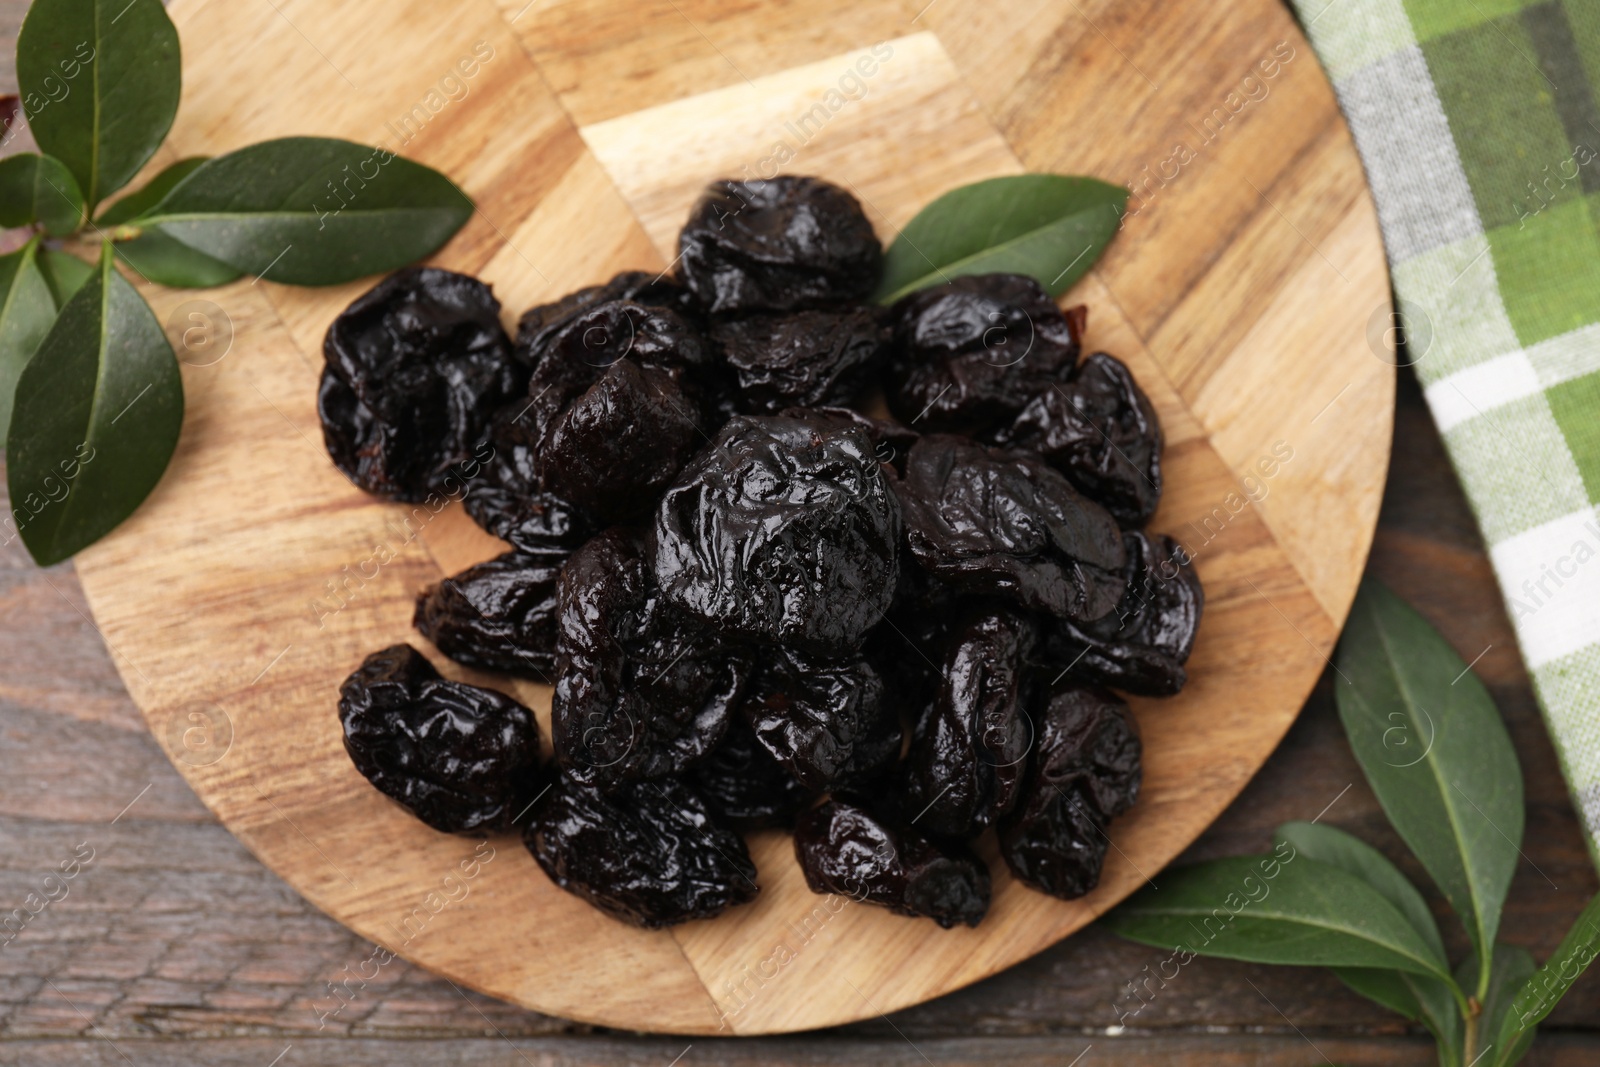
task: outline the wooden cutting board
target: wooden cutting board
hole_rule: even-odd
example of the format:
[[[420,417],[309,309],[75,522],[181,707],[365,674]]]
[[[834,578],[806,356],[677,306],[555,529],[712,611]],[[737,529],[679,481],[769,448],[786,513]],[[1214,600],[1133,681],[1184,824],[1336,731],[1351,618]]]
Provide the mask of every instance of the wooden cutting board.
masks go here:
[[[147,292],[183,359],[188,408],[182,441],[163,483],[131,522],[77,559],[92,610],[133,697],[190,785],[245,844],[315,904],[382,947],[335,978],[354,996],[396,953],[464,985],[549,1013],[617,1027],[699,1033],[785,1032],[880,1015],[981,979],[1064,937],[1158,874],[1230,801],[1278,743],[1325,664],[1352,597],[1375,525],[1390,440],[1394,372],[1385,358],[1388,288],[1376,220],[1349,136],[1311,51],[1278,0],[1176,5],[1157,0],[844,0],[751,4],[685,0],[271,0],[173,0],[186,58],[183,105],[163,162],[296,133],[376,142],[445,171],[473,195],[479,210],[436,261],[493,282],[510,322],[524,307],[625,269],[668,266],[677,228],[698,188],[711,177],[809,171],[850,186],[887,240],[922,204],[959,183],[1027,170],[1089,174],[1134,186],[1130,217],[1106,257],[1066,300],[1090,305],[1089,343],[1125,358],[1158,406],[1167,432],[1167,493],[1153,528],[1178,535],[1195,557],[1209,597],[1187,691],[1174,701],[1134,701],[1147,751],[1144,799],[1115,825],[1101,889],[1081,901],[1061,902],[1018,886],[996,865],[994,908],[979,929],[953,931],[805,889],[784,835],[755,836],[761,898],[716,920],[653,933],[625,927],[553,887],[512,836],[482,842],[436,834],[379,796],[345,759],[335,714],[337,684],[369,651],[407,639],[439,659],[408,625],[418,589],[501,549],[459,511],[384,505],[355,490],[327,461],[313,405],[323,330],[365,284],[307,291],[247,280],[207,293]],[[513,686],[548,724],[548,690]]]

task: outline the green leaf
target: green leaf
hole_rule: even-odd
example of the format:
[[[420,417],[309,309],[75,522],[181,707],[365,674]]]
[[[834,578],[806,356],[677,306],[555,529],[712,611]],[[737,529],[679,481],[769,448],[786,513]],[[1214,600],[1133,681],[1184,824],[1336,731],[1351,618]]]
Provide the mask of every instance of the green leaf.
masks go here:
[[[176,445],[183,417],[183,387],[172,350],[150,308],[114,267],[109,242],[92,277],[69,301],[20,377],[8,440],[8,483],[17,527],[32,557],[43,566],[60,561],[102,537],[133,512],[159,481]]]
[[[324,138],[287,138],[260,143],[207,161],[178,183],[155,208],[133,223],[147,232],[153,230],[238,269],[279,282],[302,285],[334,284],[393,269],[432,253],[463,225],[474,209],[471,200],[442,174],[379,149]]]
[[[911,292],[962,275],[1003,272],[1034,276],[1054,296],[1060,295],[1091,267],[1118,229],[1128,196],[1128,189],[1089,178],[1044,174],[1026,174],[986,180],[952,190],[927,205],[903,228],[886,253],[883,276],[874,299],[886,305]]]
[[[1408,976],[1398,971],[1367,968],[1334,968],[1332,973],[1355,992],[1411,1020],[1421,1022],[1425,1016],[1416,994],[1406,980]]]
[[[38,264],[48,284],[57,311],[64,307],[68,301],[94,274],[93,266],[67,253],[46,248],[40,248]]]
[[[1498,1043],[1507,1055],[1526,1049],[1538,1024],[1545,1019],[1600,952],[1600,894],[1591,899],[1563,940],[1544,965],[1518,988],[1498,1030]],[[1504,1059],[1496,1062],[1513,1063],[1516,1059]]]
[[[178,288],[204,288],[225,284],[239,278],[243,272],[191,248],[160,232],[148,231],[129,241],[119,241],[115,246],[117,255],[144,278],[163,285]],[[110,227],[133,221],[156,205],[181,181],[206,161],[210,157],[190,157],[169,166],[140,189],[118,200],[103,212],[98,221],[102,227]]]
[[[1500,1052],[1497,1036],[1516,993],[1537,970],[1534,960],[1525,949],[1504,943],[1497,943],[1492,950],[1489,988],[1481,1003],[1477,1033],[1477,1054],[1489,1052],[1491,1043],[1496,1053]],[[1459,982],[1471,984],[1482,971],[1477,954],[1473,952],[1456,967],[1456,975]],[[1496,1056],[1486,1055],[1483,1062],[1496,1063]]]
[[[1449,979],[1447,965],[1382,895],[1346,871],[1296,854],[1292,848],[1281,847],[1275,856],[1230,858],[1169,871],[1158,888],[1143,889],[1101,920],[1114,932],[1140,942],[1204,955],[1269,963],[1391,969]]]
[[[1353,751],[1389,819],[1458,913],[1480,958],[1494,942],[1505,897],[1519,854],[1524,818],[1521,772],[1500,715],[1481,682],[1428,622],[1372,578],[1363,581],[1341,643],[1335,698]],[[1476,988],[1481,1000],[1489,975],[1482,971]]]
[[[61,162],[52,157],[31,153],[22,153],[0,160],[0,227],[16,227],[40,223],[48,234],[57,235],[72,233],[82,223],[85,211],[82,193],[74,177]]]
[[[19,34],[16,63],[24,110],[36,140],[43,150],[61,160],[75,176],[91,211],[102,199],[127,183],[152,156],[170,129],[177,110],[182,82],[179,36],[159,0],[34,0]]]
[[[37,263],[39,245],[37,237],[20,250],[0,257],[0,435],[4,434],[11,417],[12,402],[19,376],[56,319],[56,308],[47,282]]]

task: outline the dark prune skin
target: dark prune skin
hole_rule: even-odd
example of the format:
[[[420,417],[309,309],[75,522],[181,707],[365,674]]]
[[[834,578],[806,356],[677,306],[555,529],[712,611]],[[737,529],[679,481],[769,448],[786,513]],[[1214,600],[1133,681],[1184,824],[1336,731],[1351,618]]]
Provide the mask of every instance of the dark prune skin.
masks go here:
[[[1167,697],[1180,691],[1188,678],[1184,667],[1194,643],[1204,604],[1204,593],[1192,562],[1179,544],[1169,537],[1129,530],[1124,536],[1128,557],[1127,590],[1115,611],[1091,623],[1052,619],[1047,639],[1048,661],[1069,667],[1074,676],[1141,695]]]
[[[446,579],[419,595],[412,624],[442,652],[458,663],[509,673],[549,683],[554,664],[557,609],[556,590],[559,566],[513,550]]]
[[[780,643],[823,656],[839,656],[859,648],[865,633],[891,605],[897,574],[901,523],[899,506],[865,432],[834,420],[771,416],[732,418],[714,441],[683,469],[661,500],[654,528],[655,571],[663,591],[675,604],[737,638]]]
[[[1107,511],[1078,493],[1062,475],[1031,455],[989,448],[950,434],[921,437],[908,456],[905,478],[894,484],[901,501],[909,549],[919,564],[939,579],[967,592],[1003,598],[1056,617],[1084,620],[1100,618],[1114,609],[1124,593],[1126,554],[1119,526]]]
[[[1112,818],[1132,807],[1140,790],[1142,749],[1136,723],[1123,702],[1106,690],[1069,682],[1055,688],[1038,719],[1034,758],[1020,804],[999,823],[1000,852],[1016,878],[1037,889],[1064,899],[1078,898],[1097,886],[1108,840],[1106,828]]]
[[[575,780],[609,790],[624,782],[679,773],[709,754],[723,738],[750,671],[746,654],[725,644],[714,631],[674,608],[655,587],[648,560],[632,535],[616,527],[591,540],[563,565],[557,589],[559,616],[551,732],[558,762]]]
[[[898,417],[922,431],[977,432],[1012,420],[1040,390],[1067,380],[1078,358],[1084,315],[1082,307],[1065,314],[1035,279],[1017,274],[965,275],[904,297],[893,306],[894,342],[885,380],[887,402]]]
[[[692,324],[700,324],[702,315],[692,295],[687,290],[665,275],[641,271],[625,271],[617,274],[604,283],[579,289],[553,302],[533,307],[523,314],[518,322],[517,345],[532,360],[532,354],[540,350],[552,334],[585,309],[615,300],[626,300],[652,307],[667,308],[680,314]]]
[[[703,441],[693,378],[710,371],[711,357],[707,344],[693,328],[672,311],[619,300],[584,308],[564,321],[530,355],[535,364],[529,384],[532,453],[537,481],[547,490],[590,513],[603,523],[641,519],[680,467]]]
[[[1015,805],[1026,770],[1027,759],[1034,737],[1029,711],[1035,687],[1030,658],[1038,635],[1033,621],[1008,609],[983,609],[956,635],[942,669],[942,682],[931,711],[914,738],[905,767],[905,803],[915,814],[915,824],[921,831],[951,840],[972,838]]]
[[[911,447],[920,435],[892,418],[880,418],[867,415],[853,408],[830,405],[829,406],[785,408],[780,414],[792,417],[828,422],[841,428],[856,427],[863,431],[872,445],[876,457],[898,476],[903,474],[905,461]]]
[[[1123,363],[1106,353],[1095,353],[1082,362],[1066,385],[1055,384],[1038,392],[1010,425],[1001,428],[994,439],[1004,446],[1035,451],[1068,478],[1081,492],[1105,506],[1126,529],[1142,527],[1155,512],[1161,494],[1163,434],[1154,408]]]
[[[723,314],[758,310],[789,311],[864,299],[874,290],[882,270],[882,248],[856,197],[839,187],[815,177],[779,176],[771,179],[747,181],[723,180],[711,183],[693,207],[679,237],[679,276],[710,314]]]
[[[795,815],[806,805],[809,793],[758,740],[754,732],[741,716],[735,715],[727,734],[709,757],[694,766],[688,775],[717,821],[736,830],[745,831],[792,826]]]
[[[777,314],[757,314],[714,322],[710,335],[736,378],[741,404],[750,413],[774,413],[791,406],[811,407],[850,404],[876,377],[888,351],[889,331],[883,317],[873,308],[857,307],[839,310],[811,310]]]
[[[534,465],[536,443],[528,413],[531,403],[524,397],[498,411],[491,422],[490,443],[494,453],[477,478],[466,480],[465,509],[481,528],[509,543],[522,554],[558,565],[596,532],[596,521],[576,505],[543,488]]]
[[[936,845],[917,831],[881,818],[856,803],[835,799],[802,814],[795,825],[795,852],[809,887],[816,893],[842,895],[883,906],[900,915],[929,917],[946,929],[960,923],[975,927],[986,913],[990,900],[990,877],[984,864],[963,845]]]
[[[346,749],[357,769],[381,792],[403,805],[432,828],[446,833],[502,829],[518,816],[532,795],[538,767],[539,742],[537,721],[526,707],[501,693],[443,679],[427,659],[403,643],[370,655],[342,685],[339,712]]]
[[[325,368],[319,389],[318,407],[325,443],[336,467],[362,489],[388,499],[419,503],[440,486],[453,468],[468,461],[485,438],[490,413],[525,389],[529,368],[516,358],[499,319],[500,306],[488,287],[474,278],[434,268],[411,268],[394,273],[351,304],[331,324],[324,340]]]
[[[761,663],[741,702],[740,712],[766,750],[807,790],[819,793],[868,778],[899,757],[902,725],[878,672],[864,659],[826,660],[783,649],[763,650]]]
[[[633,783],[607,795],[561,774],[534,806],[532,818],[524,833],[524,843],[551,881],[619,920],[648,930],[719,915],[730,907],[749,902],[757,895],[756,872],[741,837],[715,822],[700,795],[676,777]]]

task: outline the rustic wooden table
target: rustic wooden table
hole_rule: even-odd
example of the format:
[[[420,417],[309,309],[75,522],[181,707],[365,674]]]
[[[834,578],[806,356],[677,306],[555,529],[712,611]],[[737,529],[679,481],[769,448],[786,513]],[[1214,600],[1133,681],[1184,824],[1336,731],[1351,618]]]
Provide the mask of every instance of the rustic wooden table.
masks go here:
[[[333,1019],[319,1018],[332,984],[371,953],[365,943],[310,907],[250,855],[197,801],[154,743],[116,675],[69,564],[41,571],[14,542],[0,548],[0,911],[19,906],[62,862],[91,856],[67,890],[0,949],[0,1065],[175,1065],[556,1064],[863,1063],[886,1064],[1129,1064],[1420,1064],[1433,1062],[1428,1040],[1320,972],[1197,960],[1120,1031],[1115,1000],[1160,954],[1091,928],[1004,974],[928,1005],[838,1030],[764,1040],[710,1040],[602,1032],[485,999],[396,960]],[[1502,932],[1505,939],[1547,956],[1597,884],[1479,538],[1411,375],[1402,371],[1389,482],[1370,568],[1429,616],[1486,680],[1507,718],[1528,782],[1527,861],[1517,870]],[[1421,883],[1425,877],[1384,820],[1347,749],[1324,678],[1283,745],[1240,798],[1184,857],[1198,859],[1264,849],[1274,825],[1290,819],[1321,817],[1376,844]],[[1588,1065],[1600,1059],[1600,976],[1589,974],[1551,1017],[1528,1063]],[[25,0],[0,0],[0,86],[13,86],[12,55]],[[1444,925],[1452,956],[1465,950],[1460,930]]]

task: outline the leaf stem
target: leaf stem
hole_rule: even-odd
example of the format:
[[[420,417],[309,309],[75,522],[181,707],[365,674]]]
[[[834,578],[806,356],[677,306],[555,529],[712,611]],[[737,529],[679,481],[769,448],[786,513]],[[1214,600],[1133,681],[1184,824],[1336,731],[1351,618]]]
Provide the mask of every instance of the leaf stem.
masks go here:
[[[130,223],[114,227],[110,232],[109,236],[110,240],[116,242],[131,241],[142,235],[142,228]]]
[[[1465,1013],[1465,1024],[1462,1055],[1462,1061],[1463,1067],[1471,1067],[1477,1059],[1476,1048],[1478,1040],[1478,1031],[1480,1004],[1474,997],[1470,1003],[1470,1010]]]

